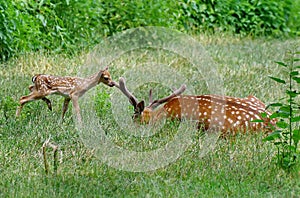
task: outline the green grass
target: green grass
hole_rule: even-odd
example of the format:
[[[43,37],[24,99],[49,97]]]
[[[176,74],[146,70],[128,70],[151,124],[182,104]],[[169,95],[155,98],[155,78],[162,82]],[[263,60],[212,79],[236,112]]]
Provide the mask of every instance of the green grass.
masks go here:
[[[165,197],[298,197],[300,193],[300,165],[296,166],[294,171],[289,174],[276,167],[274,157],[277,149],[270,143],[263,143],[261,134],[247,134],[218,140],[216,148],[202,158],[199,142],[200,134],[193,135],[193,143],[176,162],[154,171],[144,172],[139,173],[119,170],[111,167],[102,162],[95,156],[94,151],[84,145],[74,124],[70,109],[67,113],[65,122],[59,122],[63,98],[55,96],[50,97],[53,102],[53,112],[48,111],[46,105],[41,101],[31,103],[25,106],[20,119],[15,119],[14,115],[19,97],[29,93],[27,88],[31,83],[31,76],[36,73],[45,73],[61,75],[76,75],[84,59],[85,54],[70,58],[63,56],[39,53],[33,53],[10,61],[0,65],[0,98],[1,102],[0,117],[0,197],[40,197],[44,196],[75,197],[130,197],[134,196]],[[218,72],[223,78],[225,95],[244,97],[250,94],[255,95],[267,104],[277,100],[284,94],[278,90],[267,76],[279,76],[283,74],[274,61],[281,61],[285,56],[286,50],[299,43],[299,40],[269,40],[259,39],[255,40],[226,36],[209,36],[194,36],[200,41],[219,65]],[[167,129],[166,133],[156,135],[152,138],[145,138],[138,142],[139,139],[123,134],[115,123],[111,121],[112,115],[108,98],[112,90],[100,85],[93,91],[105,91],[104,95],[97,94],[95,101],[99,118],[104,123],[109,123],[106,127],[110,129],[108,135],[116,143],[121,146],[128,147],[140,146],[145,149],[154,147],[166,141],[174,135],[173,128]],[[110,70],[114,78],[118,79],[126,69],[144,61],[168,62],[172,58],[172,67],[181,71],[189,78],[186,61],[179,57],[167,56],[157,60],[150,51],[148,56],[132,54],[123,56],[114,62]],[[62,162],[59,164],[57,174],[53,174],[53,170],[51,148],[47,151],[50,168],[50,175],[45,175],[42,152],[42,145],[49,136],[51,141],[58,145],[62,154]],[[196,92],[200,94],[207,92],[204,85],[198,84]],[[147,93],[140,93],[139,97],[143,96]]]

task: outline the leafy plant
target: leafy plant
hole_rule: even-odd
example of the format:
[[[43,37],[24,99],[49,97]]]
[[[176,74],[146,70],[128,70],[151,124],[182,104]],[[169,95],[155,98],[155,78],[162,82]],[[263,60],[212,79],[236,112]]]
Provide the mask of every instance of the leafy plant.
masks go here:
[[[298,144],[300,140],[300,128],[299,124],[300,120],[300,114],[299,110],[300,108],[299,101],[297,101],[300,91],[296,89],[300,82],[300,75],[299,71],[300,65],[296,65],[300,60],[297,56],[299,56],[300,52],[294,51],[290,51],[288,54],[288,58],[286,62],[275,62],[280,66],[282,66],[287,73],[288,78],[286,80],[276,77],[268,76],[273,80],[285,86],[286,88],[284,101],[270,104],[269,106],[278,108],[278,110],[270,116],[270,119],[277,119],[276,127],[273,128],[273,132],[266,137],[263,141],[269,141],[274,143],[277,147],[277,161],[280,167],[284,169],[289,171],[299,160],[300,155],[298,147]]]
[[[299,7],[293,8],[293,3],[289,0],[284,1],[268,0],[231,0],[227,1],[205,0],[186,0],[180,2],[182,13],[183,11],[182,17],[184,26],[188,29],[201,30],[208,30],[213,32],[218,31],[228,31],[242,35],[276,35],[290,32],[289,26],[295,26],[294,29],[297,28],[292,21],[294,21],[296,17],[297,19]]]
[[[40,50],[48,50],[54,52],[60,52],[71,54],[88,49],[99,43],[102,38],[127,29],[143,26],[162,26],[176,29],[190,33],[207,31],[212,32],[231,32],[243,35],[280,35],[289,33],[298,34],[300,29],[299,22],[300,0],[293,1],[289,0],[282,1],[272,0],[231,0],[227,1],[205,0],[181,0],[177,1],[167,0],[163,1],[159,0],[138,0],[134,1],[126,0],[117,0],[113,1],[97,0],[92,1],[80,0],[73,1],[67,0],[23,0],[21,1],[13,0],[11,1],[0,1],[0,61],[4,61],[16,55],[28,52]]]

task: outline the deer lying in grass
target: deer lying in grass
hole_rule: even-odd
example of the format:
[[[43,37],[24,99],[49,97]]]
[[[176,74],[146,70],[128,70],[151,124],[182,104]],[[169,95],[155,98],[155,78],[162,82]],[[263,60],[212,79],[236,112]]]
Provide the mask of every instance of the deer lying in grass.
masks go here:
[[[265,109],[265,104],[255,97],[253,96],[249,96],[245,98],[238,98],[226,96],[210,95],[180,95],[184,90],[186,86],[183,86],[172,94],[164,99],[152,101],[152,93],[150,90],[150,104],[146,108],[143,101],[139,102],[133,94],[129,92],[126,87],[124,78],[120,78],[119,85],[119,89],[126,95],[134,109],[134,119],[146,124],[155,122],[159,120],[163,117],[182,120],[185,119],[190,120],[194,120],[198,122],[198,127],[206,130],[212,127],[220,130],[224,134],[228,133],[245,132],[246,130],[253,131],[268,131],[271,123],[271,125],[275,125],[275,120],[271,120],[262,116],[262,113],[266,113],[269,117],[271,113]],[[156,110],[154,109],[163,103],[165,103],[162,107]],[[250,122],[258,119],[264,122]]]
[[[87,78],[71,77],[51,76],[53,75],[38,74],[32,77],[33,85],[29,86],[30,94],[26,96],[22,96],[19,101],[20,105],[17,109],[16,116],[19,116],[24,105],[29,102],[40,99],[44,101],[47,105],[50,110],[52,109],[51,101],[45,97],[52,94],[62,95],[65,99],[64,100],[62,111],[62,121],[67,110],[69,102],[72,101],[74,110],[75,109],[78,121],[81,122],[80,108],[77,100],[89,90],[94,87],[100,83],[104,83],[106,85],[110,87],[117,85],[112,79],[107,67],[103,70],[101,70]]]

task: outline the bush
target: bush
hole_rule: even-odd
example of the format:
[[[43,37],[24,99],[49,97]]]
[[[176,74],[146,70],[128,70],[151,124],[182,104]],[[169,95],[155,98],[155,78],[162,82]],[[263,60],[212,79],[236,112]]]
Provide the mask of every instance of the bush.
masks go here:
[[[22,1],[0,1],[0,19],[2,23],[0,26],[0,36],[1,40],[0,51],[1,55],[0,60],[4,60],[18,53],[43,49],[54,51],[71,53],[75,51],[79,51],[99,42],[102,37],[111,35],[116,32],[135,27],[152,25],[155,26],[163,26],[170,27],[177,22],[175,15],[178,9],[172,1],[161,1],[149,0],[146,2],[142,0],[134,1],[125,0],[113,1],[106,1],[102,0],[90,1],[81,0],[73,1],[47,0],[43,1],[26,0]]]
[[[126,0],[118,0],[114,1],[98,0],[91,1],[81,0],[45,0],[41,1],[33,0],[0,1],[0,61],[6,60],[13,55],[29,51],[46,50],[57,52],[71,53],[88,48],[98,43],[102,38],[127,29],[142,26],[162,26],[192,33],[202,31],[228,31],[244,35],[279,35],[291,32],[298,33],[300,28],[299,19],[300,1],[292,2],[292,0],[279,1],[275,0],[232,0],[226,1],[204,0],[181,0],[177,1],[167,0],[138,0],[134,1]]]
[[[1,60],[5,60],[17,53],[21,53],[30,51],[34,51],[42,49],[54,50],[60,48],[67,48],[66,44],[63,42],[67,36],[67,32],[62,23],[61,19],[57,17],[54,9],[55,5],[50,3],[50,0],[46,1],[42,4],[33,0],[31,1],[1,1],[0,6],[0,21],[2,21],[0,28],[1,44],[0,48]]]
[[[232,0],[226,1],[204,0],[189,0],[181,2],[181,6],[185,17],[185,27],[195,30],[203,29],[208,30],[213,32],[218,31],[228,31],[244,35],[252,34],[253,35],[265,35],[287,33],[291,31],[288,26],[288,22],[291,17],[291,12],[293,5],[291,0],[280,1],[274,0]],[[293,11],[296,12],[297,8]]]
[[[79,0],[75,1],[71,1],[68,3],[60,3],[61,4],[56,10],[58,17],[62,19],[66,28],[75,40],[71,41],[75,43],[80,43],[80,46],[86,47],[98,43],[103,36],[109,36],[115,33],[131,28],[143,26],[162,26],[169,27],[176,26],[176,12],[179,12],[176,3],[170,0],[160,1],[162,0],[138,0],[134,1],[126,0],[108,1],[104,0],[92,1]],[[56,2],[59,4],[60,1]]]

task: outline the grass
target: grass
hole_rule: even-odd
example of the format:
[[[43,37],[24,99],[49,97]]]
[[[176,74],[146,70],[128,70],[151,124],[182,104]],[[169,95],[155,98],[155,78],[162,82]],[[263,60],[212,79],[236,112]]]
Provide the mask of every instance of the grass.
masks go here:
[[[276,149],[272,144],[262,142],[262,134],[245,134],[218,140],[215,149],[201,158],[200,134],[193,135],[192,143],[180,158],[169,165],[153,171],[143,172],[133,172],[116,169],[109,166],[98,159],[94,151],[83,143],[72,119],[71,110],[67,112],[65,123],[60,122],[61,105],[63,101],[62,97],[53,96],[49,97],[53,102],[53,112],[49,112],[44,102],[33,102],[24,107],[22,115],[19,119],[15,119],[14,115],[19,97],[28,93],[27,87],[31,82],[31,76],[36,73],[48,73],[60,75],[77,75],[80,66],[84,63],[85,54],[74,57],[41,53],[31,53],[0,65],[1,108],[0,113],[0,176],[0,196],[5,197],[40,197],[44,196],[75,197],[130,197],[135,196],[162,197],[297,197],[300,193],[300,165],[296,166],[295,170],[289,174],[276,167],[274,156]],[[255,95],[267,104],[277,100],[283,95],[267,77],[268,75],[277,76],[283,75],[274,61],[284,60],[286,50],[297,44],[300,40],[267,40],[261,39],[253,40],[245,38],[201,35],[194,38],[200,41],[211,55],[214,61],[219,64],[218,71],[224,82],[222,86],[226,95],[244,97],[250,94]],[[112,113],[109,97],[113,91],[101,85],[92,90],[97,91],[95,102],[99,119],[110,129],[107,135],[115,142],[122,147],[147,149],[154,148],[167,141],[176,133],[172,127],[165,130],[167,132],[148,138],[136,138],[122,132],[112,120]],[[115,61],[110,69],[113,76],[116,80],[125,71],[137,65],[141,62],[163,62],[167,63],[172,60],[171,66],[182,72],[186,77],[190,77],[186,60],[176,56],[163,56],[158,59],[151,52],[147,54],[138,52],[125,55]],[[53,174],[53,168],[50,148],[47,152],[50,168],[50,175],[45,175],[42,153],[42,145],[49,137],[52,142],[58,145],[62,155],[62,161],[59,165],[57,174]],[[199,74],[199,80],[196,84],[196,93],[201,94],[207,92],[205,84],[200,82],[203,78]],[[139,97],[145,96],[146,92],[137,93]],[[164,95],[162,88],[156,94]],[[81,111],[86,111],[83,105]],[[83,103],[84,98],[79,101]]]

